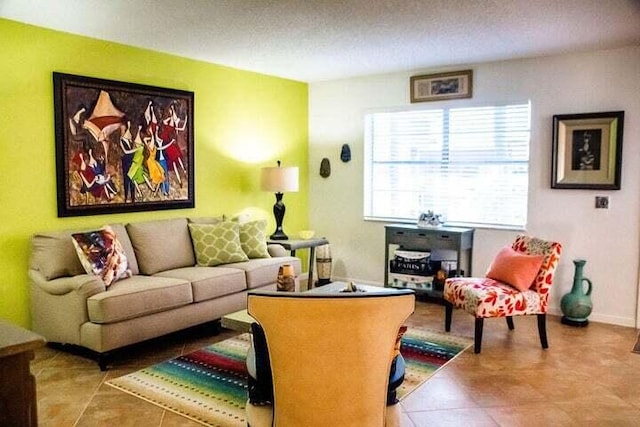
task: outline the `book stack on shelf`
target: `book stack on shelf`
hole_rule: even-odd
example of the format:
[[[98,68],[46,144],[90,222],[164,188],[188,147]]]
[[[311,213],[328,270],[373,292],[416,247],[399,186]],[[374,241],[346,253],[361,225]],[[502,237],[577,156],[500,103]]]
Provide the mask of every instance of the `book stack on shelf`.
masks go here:
[[[389,260],[389,273],[390,285],[394,287],[406,287],[420,290],[442,292],[444,287],[444,282],[447,277],[456,275],[457,263],[455,260],[435,260],[430,252],[403,250],[399,249],[395,251],[393,258]]]

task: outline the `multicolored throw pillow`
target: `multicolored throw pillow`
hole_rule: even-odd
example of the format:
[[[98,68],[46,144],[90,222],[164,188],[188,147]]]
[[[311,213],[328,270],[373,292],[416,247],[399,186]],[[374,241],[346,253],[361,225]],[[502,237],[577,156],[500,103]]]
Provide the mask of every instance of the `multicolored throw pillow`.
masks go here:
[[[240,225],[232,222],[223,222],[216,224],[201,224],[189,223],[188,225],[196,257],[197,264],[200,266],[213,266],[230,263],[247,261],[248,257],[243,251],[240,242],[239,231]]]
[[[267,220],[256,220],[240,224],[239,235],[241,245],[243,252],[247,255],[249,259],[260,258],[270,258],[266,242],[267,238],[266,234]]]
[[[99,230],[81,233],[76,233],[72,234],[72,241],[76,249],[77,254],[80,261],[87,274],[92,274],[101,277],[107,287],[117,280],[131,276],[131,272],[128,267],[128,262],[121,244],[117,239],[115,234],[109,225]]]

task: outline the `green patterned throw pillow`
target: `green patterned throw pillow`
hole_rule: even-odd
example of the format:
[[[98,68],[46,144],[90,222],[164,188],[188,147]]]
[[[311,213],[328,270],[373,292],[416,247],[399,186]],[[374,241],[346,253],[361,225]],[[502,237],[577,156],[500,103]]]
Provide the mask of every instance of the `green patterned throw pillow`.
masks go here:
[[[239,225],[231,222],[223,222],[216,224],[196,224],[192,223],[188,224],[189,229],[195,252],[198,266],[213,266],[230,263],[247,261],[248,259],[246,255],[241,248],[239,236]]]
[[[270,256],[267,249],[266,238],[266,234],[267,220],[257,220],[241,224],[240,225],[239,233],[240,241],[243,252],[247,255],[249,259],[260,258],[269,258]]]

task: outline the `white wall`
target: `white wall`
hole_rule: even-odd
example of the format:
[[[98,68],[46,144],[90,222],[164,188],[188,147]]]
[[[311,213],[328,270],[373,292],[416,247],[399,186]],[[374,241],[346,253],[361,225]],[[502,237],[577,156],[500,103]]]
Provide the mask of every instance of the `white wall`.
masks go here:
[[[471,68],[474,72],[474,91],[472,99],[415,104],[409,104],[409,77],[416,74],[436,72],[444,70],[415,70],[398,73],[310,84],[310,224],[319,236],[326,236],[331,242],[334,278],[382,284],[384,271],[384,223],[363,220],[363,117],[366,112],[403,107],[426,108],[448,105],[459,107],[532,100],[532,116],[529,207],[527,233],[561,242],[564,248],[551,298],[551,312],[559,314],[559,299],[570,290],[574,271],[572,260],[582,258],[587,260],[585,275],[594,283],[592,320],[635,327],[637,311],[640,239],[639,227],[640,161],[640,45],[614,50],[454,67],[453,70]],[[625,110],[622,176],[622,189],[618,191],[558,190],[550,189],[552,129],[552,115],[597,112]],[[517,231],[478,229],[475,235],[473,273],[482,275],[499,248],[512,241]],[[610,208],[605,210],[593,208],[596,194],[610,196]],[[331,160],[332,172],[329,178],[319,176],[320,161],[325,157]],[[340,159],[340,147],[347,142],[352,150],[352,161],[344,164]]]

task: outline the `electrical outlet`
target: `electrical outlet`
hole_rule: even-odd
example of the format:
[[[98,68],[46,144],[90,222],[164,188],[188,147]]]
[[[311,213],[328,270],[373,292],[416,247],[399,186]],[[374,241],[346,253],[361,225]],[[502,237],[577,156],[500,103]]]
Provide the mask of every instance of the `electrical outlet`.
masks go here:
[[[595,208],[598,209],[608,209],[609,207],[609,200],[608,196],[596,196],[595,199]]]

